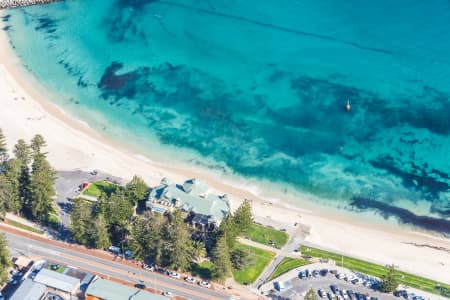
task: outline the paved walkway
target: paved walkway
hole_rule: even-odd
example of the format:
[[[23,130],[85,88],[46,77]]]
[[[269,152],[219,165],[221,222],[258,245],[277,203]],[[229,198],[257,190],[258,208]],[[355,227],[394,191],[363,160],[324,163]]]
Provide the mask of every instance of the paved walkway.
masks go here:
[[[239,242],[255,247],[263,249],[269,251],[274,252],[276,255],[267,267],[266,267],[252,286],[252,288],[258,290],[268,279],[285,257],[296,258],[301,258],[301,253],[293,251],[298,248],[305,232],[305,228],[301,226],[298,223],[288,230],[289,238],[288,242],[280,249],[278,249],[243,238],[239,238]]]

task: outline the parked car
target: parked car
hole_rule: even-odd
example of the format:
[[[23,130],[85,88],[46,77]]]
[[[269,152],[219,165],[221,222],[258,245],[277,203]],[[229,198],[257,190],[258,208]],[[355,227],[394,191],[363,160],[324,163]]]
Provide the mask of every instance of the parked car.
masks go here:
[[[165,291],[161,294],[164,296],[172,298],[173,297],[173,293],[169,291]]]
[[[322,276],[326,276],[328,273],[329,272],[328,269],[323,269],[320,271],[320,275]]]
[[[350,282],[356,278],[353,274],[348,274],[345,278],[345,280]]]
[[[143,263],[142,268],[149,271],[154,271],[154,267],[146,264],[144,264]]]
[[[316,277],[320,275],[320,272],[318,270],[314,270],[312,273],[313,276]]]
[[[341,280],[342,279],[343,279],[347,276],[343,273],[338,273],[337,275],[336,273],[336,278]]]
[[[326,297],[326,293],[325,290],[321,289],[318,290],[318,295],[322,298]]]
[[[199,285],[206,288],[210,288],[211,286],[211,284],[207,281],[201,281],[200,280]]]
[[[109,251],[116,255],[119,255],[120,253],[121,252],[119,247],[114,246],[110,246],[108,249]]]
[[[186,281],[190,283],[195,283],[196,282],[195,278],[191,277],[186,277],[185,280]]]
[[[347,293],[350,298],[351,299],[357,298],[355,296],[355,294],[352,290],[348,290]]]
[[[299,278],[302,279],[306,278],[307,276],[305,271],[301,271],[300,273],[299,271]]]
[[[134,286],[137,288],[142,289],[146,289],[146,285],[143,283],[136,283]]]
[[[330,285],[330,287],[332,291],[334,294],[338,294],[339,290],[339,288],[335,285]]]
[[[365,281],[361,278],[357,278],[353,280],[352,283],[355,284],[360,284],[364,282]]]
[[[179,274],[175,272],[171,272],[170,271],[169,276],[173,278],[180,279],[181,278],[180,274]]]

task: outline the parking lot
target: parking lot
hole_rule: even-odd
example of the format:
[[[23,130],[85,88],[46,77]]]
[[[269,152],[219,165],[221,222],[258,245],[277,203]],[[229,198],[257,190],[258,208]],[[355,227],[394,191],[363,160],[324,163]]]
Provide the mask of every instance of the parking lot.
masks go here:
[[[325,299],[330,300],[334,299],[343,300],[371,300],[386,299],[390,300],[409,299],[419,300],[426,299],[419,296],[409,294],[409,296],[398,295],[398,297],[391,294],[382,293],[377,290],[379,286],[379,281],[362,274],[355,273],[345,269],[321,264],[317,264],[299,268],[295,271],[292,271],[291,275],[282,276],[271,284],[275,288],[275,292],[272,292],[272,299],[287,300],[304,299],[304,295],[311,289],[314,290],[319,299]]]

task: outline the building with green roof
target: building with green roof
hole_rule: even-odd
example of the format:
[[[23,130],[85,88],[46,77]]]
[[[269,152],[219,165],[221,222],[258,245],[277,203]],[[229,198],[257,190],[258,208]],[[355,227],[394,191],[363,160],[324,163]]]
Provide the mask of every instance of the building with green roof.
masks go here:
[[[112,281],[103,279],[97,276],[89,285],[86,291],[86,300],[125,300],[123,299],[132,300],[167,300],[167,298],[161,295],[151,293],[141,289],[134,288],[124,285],[119,284]]]
[[[163,213],[177,208],[190,214],[190,222],[195,226],[205,229],[213,229],[218,227],[224,218],[228,215],[230,208],[229,200],[227,195],[217,195],[211,192],[207,185],[196,179],[188,179],[182,184],[171,184],[166,178],[163,178],[160,185],[150,190],[146,203],[147,208],[155,212]]]

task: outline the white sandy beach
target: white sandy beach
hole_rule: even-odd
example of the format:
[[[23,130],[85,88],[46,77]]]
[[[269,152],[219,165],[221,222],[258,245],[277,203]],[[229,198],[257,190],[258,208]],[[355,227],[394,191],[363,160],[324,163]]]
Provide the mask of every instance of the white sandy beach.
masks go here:
[[[290,231],[294,229],[293,224],[299,222],[310,227],[310,233],[307,237],[307,242],[327,249],[341,251],[347,254],[383,264],[394,264],[403,270],[445,282],[450,283],[450,240],[409,231],[389,225],[376,225],[372,222],[351,219],[313,206],[303,209],[280,205],[283,199],[271,205],[249,192],[234,186],[224,184],[216,177],[201,171],[173,165],[161,165],[103,137],[83,123],[71,117],[53,104],[45,100],[46,91],[26,72],[10,48],[6,35],[3,31],[0,35],[0,126],[3,130],[10,148],[20,137],[28,141],[36,134],[42,134],[48,143],[49,161],[58,170],[67,170],[82,169],[87,170],[98,169],[118,177],[129,178],[136,174],[144,178],[149,185],[156,185],[162,177],[168,177],[175,181],[181,181],[189,177],[196,177],[203,180],[216,190],[229,194],[233,200],[233,207],[237,207],[241,199],[248,198],[253,200],[254,211],[258,221],[285,228]],[[447,248],[448,251],[436,250],[429,247],[415,247],[411,243]]]

